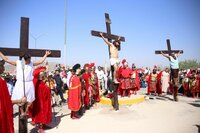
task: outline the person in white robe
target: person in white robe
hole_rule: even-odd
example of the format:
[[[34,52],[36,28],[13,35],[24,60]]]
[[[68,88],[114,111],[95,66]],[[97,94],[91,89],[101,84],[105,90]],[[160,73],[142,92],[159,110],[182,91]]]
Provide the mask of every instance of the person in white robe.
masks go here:
[[[46,51],[42,59],[32,62],[31,60],[31,56],[27,53],[25,53],[22,57],[21,55],[21,59],[24,59],[24,64],[22,60],[19,60],[15,61],[8,58],[1,52],[0,53],[0,57],[6,62],[12,65],[16,66],[16,71],[17,69],[16,76],[17,80],[14,88],[13,91],[11,99],[12,100],[22,99],[25,96],[27,100],[27,103],[24,103],[27,105],[25,111],[21,108],[20,109],[22,118],[23,117],[25,117],[28,110],[28,109],[32,103],[35,99],[35,91],[33,81],[33,72],[34,66],[36,66],[42,64],[45,60],[47,56],[51,54],[51,51]],[[22,106],[22,104],[19,104],[19,106]]]
[[[166,93],[168,92],[169,88],[170,75],[169,70],[167,67],[162,73],[161,77],[162,89],[163,92]]]

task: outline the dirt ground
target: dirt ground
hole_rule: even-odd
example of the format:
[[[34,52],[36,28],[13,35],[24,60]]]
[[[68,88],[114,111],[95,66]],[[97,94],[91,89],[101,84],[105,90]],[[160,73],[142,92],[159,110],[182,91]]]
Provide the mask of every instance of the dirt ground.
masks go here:
[[[200,99],[196,99],[180,96],[178,102],[174,102],[171,95],[167,95],[162,97],[154,97],[154,99],[149,99],[148,95],[144,102],[131,105],[120,105],[119,111],[114,111],[110,105],[104,105],[99,103],[93,106],[90,110],[86,111],[83,117],[77,120],[72,120],[70,117],[70,109],[69,111],[66,103],[60,107],[55,107],[55,112],[53,116],[53,121],[45,129],[45,133],[196,133],[200,132]],[[33,133],[37,132],[37,128],[32,126],[30,123],[32,119],[28,119],[28,128],[29,132]],[[15,116],[14,118],[15,128],[16,133],[18,129],[18,116]],[[15,112],[13,113],[17,114],[17,106],[14,107]]]

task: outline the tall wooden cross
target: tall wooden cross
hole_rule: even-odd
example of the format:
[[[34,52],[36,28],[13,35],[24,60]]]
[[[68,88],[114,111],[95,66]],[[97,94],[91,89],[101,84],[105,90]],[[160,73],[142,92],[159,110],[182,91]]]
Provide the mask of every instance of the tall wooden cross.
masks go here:
[[[103,36],[108,39],[108,41],[112,43],[112,40],[116,40],[120,37],[117,35],[111,34],[111,26],[110,28],[111,21],[109,17],[109,14],[107,13],[105,13],[106,28],[107,32],[105,33],[106,32],[94,31],[92,29],[91,34],[94,36],[101,37],[100,33],[103,33]],[[114,100],[112,100],[113,103],[112,104],[116,111],[117,110],[119,109],[119,107],[117,92],[118,84],[113,84],[113,82],[110,83],[113,85],[111,85],[113,88]],[[113,77],[114,68],[112,65],[111,67],[112,79]],[[121,35],[120,40],[121,41],[125,42],[123,41],[125,41],[125,37],[122,37]],[[109,57],[109,59],[111,55],[110,51],[110,48],[108,45]],[[118,49],[119,51],[120,49],[120,45]]]
[[[106,33],[104,32],[96,31],[92,30],[91,32],[92,36],[94,36],[101,37],[100,33],[103,33],[103,36],[108,39],[109,42],[112,42],[112,40],[117,40],[119,37],[118,35],[111,34],[111,26],[110,28],[111,21],[108,13],[105,13],[105,17],[106,27],[107,32]],[[120,42],[121,41],[125,42],[125,37],[120,36]],[[111,66],[112,78],[113,76],[114,68],[115,67]],[[111,55],[109,46],[108,45],[109,57],[109,59]],[[118,49],[119,51],[120,49],[120,45]]]
[[[168,38],[167,40],[167,48],[168,50],[157,50],[156,49],[155,54],[161,54],[161,51],[165,54],[166,54],[170,55],[172,52],[175,53],[180,53],[178,52],[183,53],[183,50],[171,50],[170,40]],[[178,92],[177,87],[174,87],[173,88],[173,96],[175,101],[179,100],[177,98],[177,90]],[[172,81],[173,85],[174,86],[175,85],[174,81],[173,83]],[[173,80],[173,77],[170,79]]]
[[[182,55],[183,51],[183,50],[171,50],[171,46],[170,41],[169,39],[165,40],[167,41],[167,48],[168,50],[157,50],[156,49],[155,54],[161,54],[161,51],[165,54],[169,54],[169,56],[172,52],[176,53],[179,53],[179,51],[182,51],[180,52]]]
[[[109,42],[112,42],[112,40],[116,40],[120,37],[117,35],[111,34],[111,26],[110,28],[111,21],[109,17],[109,14],[107,13],[105,13],[106,27],[107,32],[105,33],[106,32],[94,31],[92,29],[91,34],[94,36],[101,37],[100,34],[101,33],[103,33],[103,36],[108,39]],[[121,36],[120,41],[124,41],[123,42],[126,40],[124,39],[126,38],[122,37]],[[109,51],[109,58],[110,56],[110,49]],[[119,49],[120,51],[120,46]]]
[[[21,17],[21,21],[20,36],[20,48],[1,48],[0,46],[0,50],[4,55],[11,56],[21,56],[25,54],[27,52],[33,57],[43,57],[45,53],[46,50],[36,49],[29,49],[28,46],[29,30],[29,18]],[[26,133],[28,132],[27,125],[27,119],[20,119],[19,117],[19,133]],[[61,53],[60,50],[51,50],[51,55],[47,56],[50,57],[60,57]]]

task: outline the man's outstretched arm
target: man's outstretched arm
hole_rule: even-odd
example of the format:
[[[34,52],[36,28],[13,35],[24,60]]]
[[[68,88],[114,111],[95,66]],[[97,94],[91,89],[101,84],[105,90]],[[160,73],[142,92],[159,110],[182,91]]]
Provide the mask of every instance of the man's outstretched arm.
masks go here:
[[[8,58],[1,52],[0,53],[0,57],[6,62],[12,65],[16,66],[16,61],[12,60]]]
[[[45,60],[47,56],[51,54],[51,53],[52,52],[47,50],[45,54],[42,58],[43,59],[33,62],[33,65],[36,66],[42,64]]]
[[[113,44],[108,41],[103,35],[103,33],[100,33],[100,35],[107,45],[112,46]]]
[[[178,52],[177,57],[179,57],[181,53],[181,51],[179,51],[179,54]]]
[[[169,59],[170,57],[169,56],[165,54],[161,51],[161,54],[165,57]]]

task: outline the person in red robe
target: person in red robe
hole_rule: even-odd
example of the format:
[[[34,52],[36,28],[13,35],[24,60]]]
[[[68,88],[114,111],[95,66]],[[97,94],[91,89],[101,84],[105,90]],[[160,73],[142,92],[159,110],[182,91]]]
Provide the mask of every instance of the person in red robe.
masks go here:
[[[187,96],[189,93],[189,79],[186,71],[184,71],[183,74],[183,78],[182,83],[184,90],[183,94],[185,95],[183,96]]]
[[[198,68],[197,71],[197,79],[198,81],[197,86],[198,84],[197,91],[197,96],[199,99],[200,95],[200,68]]]
[[[162,87],[161,80],[162,72],[160,67],[158,67],[157,72],[157,92],[160,97],[162,94]]]
[[[137,69],[136,68],[135,64],[132,64],[132,69],[131,82],[131,86],[133,87],[131,87],[133,91],[133,94],[137,94],[137,91],[140,90],[140,84],[139,73]]]
[[[85,109],[89,109],[90,107],[90,97],[89,86],[90,88],[89,81],[89,64],[85,64],[84,67],[85,72],[83,73],[82,78],[84,82],[85,88],[85,94],[84,101]]]
[[[14,133],[13,115],[13,109],[10,95],[9,94],[6,82],[1,76],[0,79],[0,133]],[[4,71],[4,63],[6,63],[2,60],[1,62],[0,60],[0,76]]]
[[[11,99],[10,94],[9,94],[7,85],[6,80],[2,77],[0,76],[0,129],[0,133],[14,133],[14,129],[13,116],[13,106],[11,105],[16,104],[22,105],[27,102],[25,97],[23,97],[23,98],[19,100],[15,100],[11,101]],[[3,73],[5,69],[4,66],[5,63],[4,60],[1,60],[0,63],[0,75]]]
[[[157,85],[157,75],[156,70],[154,67],[152,74],[151,72],[148,80],[148,94],[154,93],[152,94],[156,95]]]
[[[196,98],[198,91],[198,85],[199,81],[198,83],[198,77],[196,73],[196,70],[192,68],[188,74],[189,80],[189,89],[191,93],[193,98]]]
[[[42,133],[44,132],[43,127],[43,125],[50,123],[52,120],[52,114],[51,97],[51,92],[50,88],[46,85],[44,81],[45,79],[45,73],[46,67],[38,67],[40,68],[36,68],[33,73],[34,77],[33,81],[35,88],[35,99],[30,108],[28,114],[29,112],[29,115],[32,119],[32,124],[38,123],[39,125],[39,127],[38,132]]]
[[[120,81],[119,89],[121,93],[121,96],[124,97],[127,91],[127,93],[130,98],[131,92],[130,94],[131,84],[131,80],[130,78],[132,74],[132,70],[128,67],[128,63],[125,58],[124,60],[123,58],[122,62],[123,66],[121,67],[120,68],[118,72]]]
[[[92,86],[93,90],[93,97],[94,101],[92,102],[100,102],[99,88],[98,79],[97,75],[95,71],[95,65],[96,64],[92,63],[89,65],[90,71],[91,69],[90,76],[90,85]]]
[[[72,74],[69,81],[69,85],[68,98],[68,107],[71,111],[71,118],[74,119],[78,119],[81,117],[78,114],[79,109],[80,111],[81,105],[81,88],[82,90],[80,78],[77,76],[81,71],[80,66],[81,68],[80,64],[75,64],[77,65],[74,65],[72,69],[73,69]]]

